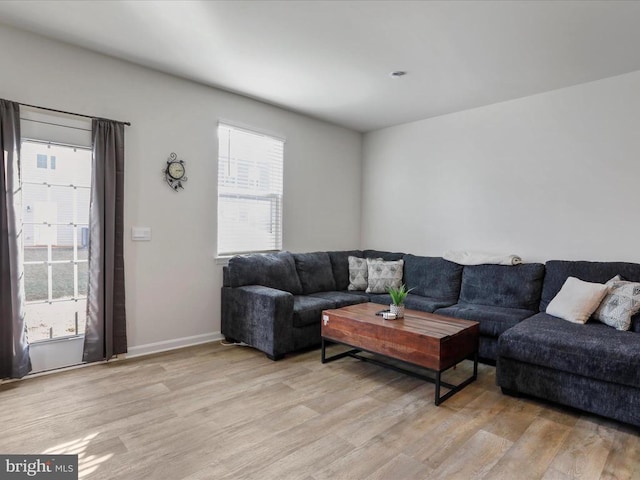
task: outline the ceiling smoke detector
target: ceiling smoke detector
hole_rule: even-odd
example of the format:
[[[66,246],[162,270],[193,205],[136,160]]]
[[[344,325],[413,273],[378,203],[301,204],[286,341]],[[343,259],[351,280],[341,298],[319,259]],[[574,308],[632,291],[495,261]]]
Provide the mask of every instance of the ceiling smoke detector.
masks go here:
[[[388,75],[392,78],[399,78],[407,74],[407,72],[398,70],[399,71],[393,71]]]

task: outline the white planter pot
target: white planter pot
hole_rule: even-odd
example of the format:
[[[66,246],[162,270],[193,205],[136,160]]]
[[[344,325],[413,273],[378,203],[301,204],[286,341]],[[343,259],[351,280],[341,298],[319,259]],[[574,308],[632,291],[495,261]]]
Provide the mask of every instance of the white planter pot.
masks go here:
[[[402,318],[404,317],[405,307],[404,305],[397,305],[391,304],[390,307],[390,312],[396,315],[397,318]]]

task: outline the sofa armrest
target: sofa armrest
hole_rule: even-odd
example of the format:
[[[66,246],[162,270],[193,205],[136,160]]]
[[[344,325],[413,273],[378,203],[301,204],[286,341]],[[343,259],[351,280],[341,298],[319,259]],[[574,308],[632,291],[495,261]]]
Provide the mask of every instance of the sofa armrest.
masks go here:
[[[284,291],[257,285],[250,285],[236,288],[222,287],[222,308],[221,331],[225,337],[241,341],[264,352],[272,358],[278,358],[293,349],[292,321],[293,313],[293,294]]]

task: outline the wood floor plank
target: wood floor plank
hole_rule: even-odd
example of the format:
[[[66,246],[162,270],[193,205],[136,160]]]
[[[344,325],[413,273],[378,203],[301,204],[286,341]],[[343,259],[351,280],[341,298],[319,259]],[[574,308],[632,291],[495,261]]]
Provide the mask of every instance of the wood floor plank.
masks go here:
[[[456,454],[453,458],[449,458],[447,462],[441,463],[439,467],[430,474],[430,479],[438,479],[447,480],[452,478],[471,479],[483,479],[490,469],[501,459],[504,454],[511,446],[512,442],[505,438],[482,430],[479,430],[466,442],[459,448]]]
[[[469,479],[581,479],[634,480],[640,478],[640,429],[532,399],[504,396],[495,383],[495,367],[480,364],[479,379],[437,407],[433,403],[434,385],[394,371],[348,358],[322,365],[319,350],[312,350],[274,362],[254,349],[210,344],[132,359],[116,361],[0,385],[0,453],[78,453],[82,480],[158,480],[258,479],[263,480],[358,480]],[[454,381],[469,374],[472,362],[465,361],[447,375]]]
[[[640,478],[640,446],[638,440],[640,434],[636,429],[624,426],[618,426],[608,458],[602,473],[602,478],[606,480],[635,480]]]
[[[599,479],[601,475],[612,447],[616,430],[581,419],[575,425],[563,442],[558,453],[543,478],[547,480],[564,479]]]
[[[233,473],[229,478],[244,478],[254,480],[262,480],[266,478],[277,478],[290,479],[304,478],[314,473],[319,465],[330,463],[337,458],[341,458],[354,448],[341,438],[334,435],[327,435],[321,437],[314,441],[299,448],[294,450],[289,454],[268,465],[258,469],[252,469],[251,473],[245,475],[242,470]]]
[[[435,423],[433,427],[417,442],[405,452],[411,456],[436,469],[453,455],[479,430],[492,421],[493,418],[507,407],[496,392],[484,392],[462,407],[452,411],[452,413],[442,420]]]
[[[385,431],[395,424],[402,418],[418,411],[424,411],[433,401],[431,396],[421,393],[428,389],[421,388],[417,394],[410,395],[406,394],[390,403],[384,403],[378,408],[371,410],[368,414],[353,421],[348,421],[343,423],[338,434],[342,438],[357,447],[367,442],[377,435]]]
[[[431,469],[425,465],[404,454],[400,453],[391,460],[367,477],[366,480],[406,479],[421,479],[432,478]]]
[[[222,460],[223,466],[234,474],[242,469],[247,475],[253,469],[258,471],[268,464],[272,463],[277,460],[312,442],[320,436],[331,435],[340,430],[342,423],[351,418],[357,418],[366,414],[373,409],[379,406],[378,402],[365,396],[350,401],[338,408],[325,414],[316,416],[301,424],[289,429],[283,430],[278,429],[271,435],[266,435],[261,443],[247,448],[243,446]]]
[[[537,416],[529,427],[489,472],[486,478],[512,480],[514,472],[518,472],[518,478],[523,480],[530,479],[542,479],[551,462],[557,454],[570,431],[570,427]],[[524,464],[528,468],[521,468]]]
[[[395,449],[391,448],[379,437],[376,437],[365,446],[358,447],[351,450],[339,458],[325,466],[319,464],[319,470],[313,474],[314,478],[318,480],[323,480],[346,479],[350,478],[357,479],[362,479],[372,475],[378,470],[391,461],[398,453]]]
[[[485,430],[508,439],[514,442],[518,440],[529,427],[532,421],[536,418],[543,407],[531,400],[511,398],[506,408],[489,423],[484,428]]]

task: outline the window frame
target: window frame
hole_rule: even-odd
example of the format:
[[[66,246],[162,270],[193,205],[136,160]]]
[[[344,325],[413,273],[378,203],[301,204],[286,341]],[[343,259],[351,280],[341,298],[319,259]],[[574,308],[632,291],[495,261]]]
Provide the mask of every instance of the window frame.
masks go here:
[[[282,251],[283,241],[284,195],[284,166],[286,141],[284,137],[264,130],[220,119],[216,129],[218,150],[217,167],[217,187],[216,258],[225,261],[234,255],[256,253],[266,253]],[[262,193],[248,188],[246,193],[229,193],[224,191],[224,187],[233,184],[223,185],[220,171],[223,160],[228,161],[231,150],[231,145],[227,151],[227,155],[223,157],[223,151],[221,147],[221,129],[226,129],[240,133],[266,138],[270,141],[280,143],[279,174],[278,184],[279,192]],[[269,203],[271,211],[275,213],[269,225],[269,230],[276,230],[275,237],[272,237],[275,248],[235,249],[221,250],[221,221],[222,215],[221,206],[223,198],[241,200],[262,200]],[[252,183],[257,187],[261,183],[249,172],[247,176],[247,187]],[[241,168],[238,163],[228,163],[228,168],[233,168],[236,172]]]
[[[72,220],[65,222],[47,220],[43,222],[22,219],[22,226],[34,228],[71,228],[72,247],[72,259],[62,259],[54,258],[51,234],[46,233],[47,241],[45,246],[47,251],[45,260],[22,260],[23,268],[31,266],[42,266],[46,267],[47,285],[47,293],[46,298],[30,299],[25,298],[25,310],[38,305],[86,302],[88,297],[85,291],[81,292],[79,288],[81,274],[79,270],[81,265],[88,265],[88,259],[79,258],[78,251],[85,246],[79,246],[79,228],[89,228],[88,217],[86,222],[79,221],[77,208],[79,191],[91,192],[91,184],[65,183],[57,182],[49,178],[47,173],[46,180],[32,179],[22,170],[21,175],[22,195],[24,203],[25,188],[32,187],[46,187],[46,201],[51,202],[52,198],[51,193],[53,189],[64,189],[71,194],[71,207]],[[64,265],[72,265],[73,294],[69,297],[54,297],[54,280],[53,269]],[[71,145],[53,140],[45,141],[27,136],[23,136],[20,141],[23,149],[25,144],[52,146],[77,150],[81,150],[87,154],[89,163],[91,160],[91,147],[84,145]],[[32,344],[41,344],[85,336],[84,329],[79,328],[78,316],[76,313],[75,324],[75,333],[63,334],[41,339],[34,339],[29,342]],[[44,156],[46,160],[55,159],[56,156],[37,154],[37,158]],[[23,245],[23,256],[29,246]],[[42,168],[36,165],[36,170]]]

